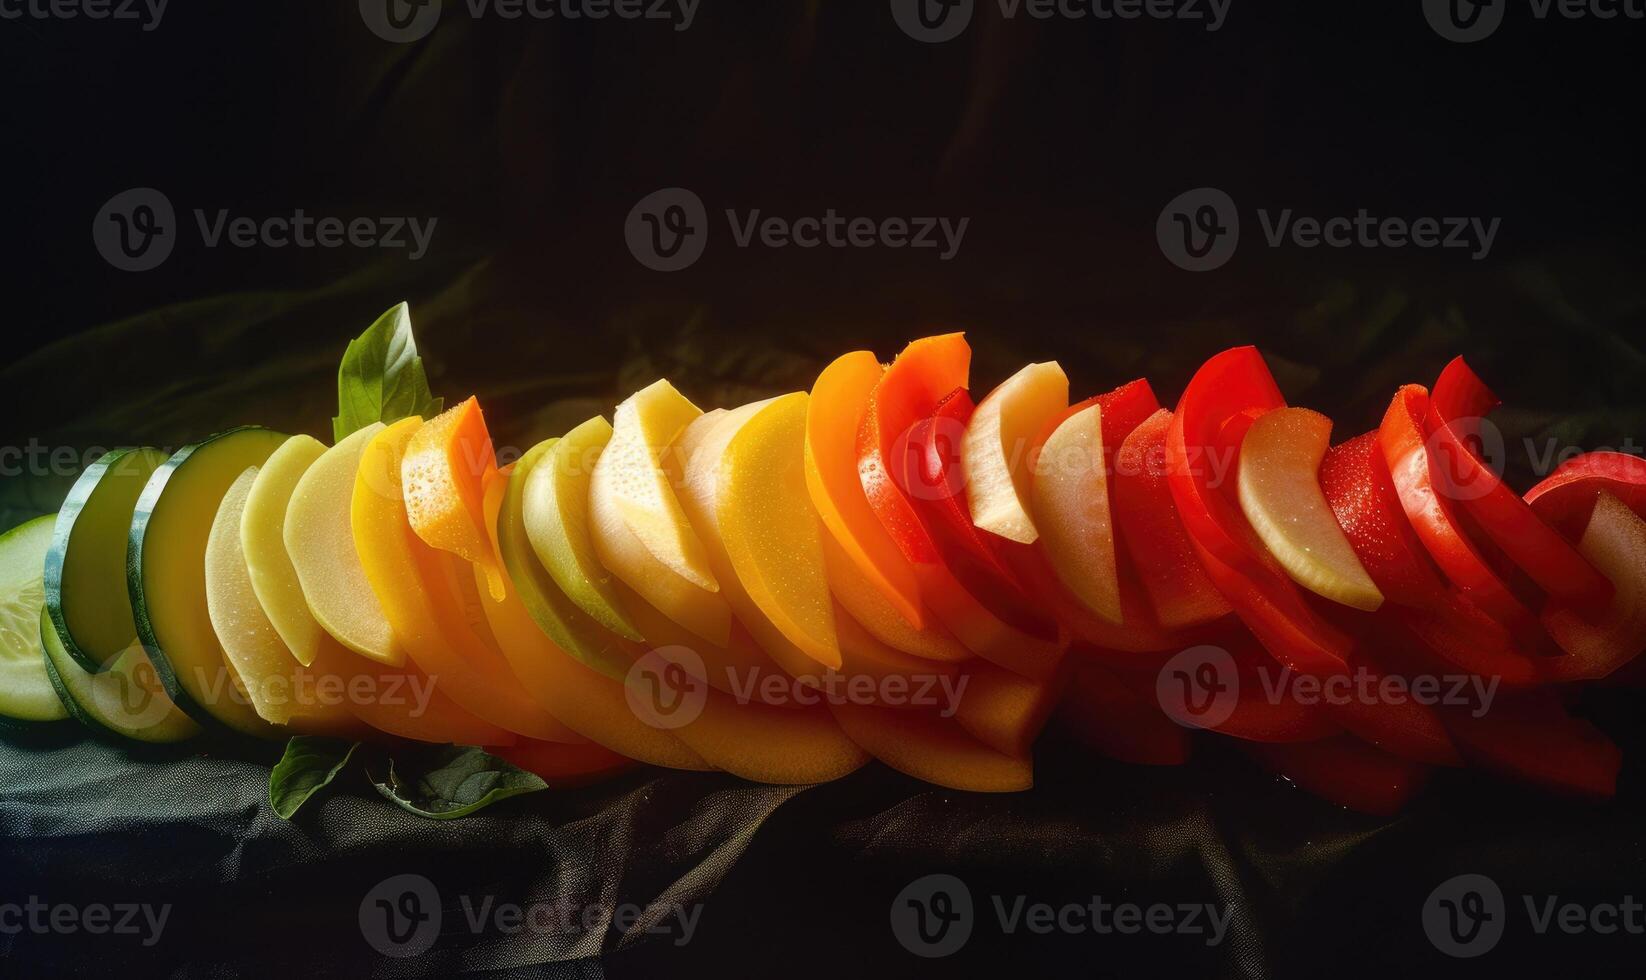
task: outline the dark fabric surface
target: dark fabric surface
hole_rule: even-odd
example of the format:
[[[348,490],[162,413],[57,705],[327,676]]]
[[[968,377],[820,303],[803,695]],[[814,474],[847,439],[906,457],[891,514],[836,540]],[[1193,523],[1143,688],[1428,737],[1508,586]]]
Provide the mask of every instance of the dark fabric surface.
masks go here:
[[[831,356],[865,346],[888,358],[913,336],[964,327],[977,350],[973,387],[984,391],[1029,359],[1059,358],[1082,396],[1145,375],[1169,401],[1204,358],[1233,343],[1259,343],[1292,401],[1330,413],[1341,439],[1373,427],[1398,383],[1431,381],[1447,358],[1464,352],[1506,399],[1505,433],[1583,447],[1618,446],[1646,430],[1636,174],[1638,32],[1513,21],[1492,41],[1460,50],[1428,36],[1414,5],[1270,4],[1241,9],[1217,38],[1157,25],[1003,25],[984,10],[969,41],[923,48],[894,33],[881,3],[708,4],[691,32],[449,18],[423,45],[387,46],[363,31],[353,3],[176,5],[153,35],[32,23],[0,25],[11,201],[7,327],[16,344],[0,367],[0,446],[177,445],[241,422],[325,435],[343,344],[393,302],[407,298],[437,394],[480,394],[502,453],[529,448],[663,375],[705,407],[807,387]],[[924,787],[875,765],[829,786],[775,790],[712,775],[641,772],[600,787],[513,799],[464,822],[422,822],[383,802],[355,772],[287,824],[267,809],[268,759],[104,744],[71,728],[0,733],[0,901],[171,903],[162,940],[0,933],[0,976],[825,976],[1057,974],[1140,976],[1638,975],[1643,937],[1535,935],[1516,899],[1553,894],[1592,904],[1646,891],[1639,692],[1599,691],[1583,706],[1627,753],[1619,799],[1597,806],[1554,800],[1472,773],[1446,774],[1397,819],[1373,819],[1326,805],[1261,772],[1225,743],[1203,739],[1189,767],[1152,771],[1103,761],[1047,735],[1033,792],[988,798]],[[1504,216],[1493,258],[1248,248],[1220,272],[1192,277],[1161,260],[1152,232],[1162,202],[1203,183],[1222,186],[1245,206]],[[368,253],[206,250],[184,245],[163,269],[135,276],[107,268],[86,241],[89,218],[117,189],[156,185],[184,209],[439,216],[431,254],[416,264]],[[722,236],[688,273],[644,271],[623,248],[622,218],[644,193],[681,184],[716,208],[971,216],[965,249],[948,264],[912,254],[736,250]],[[1212,948],[1193,936],[1006,935],[991,905],[1021,895],[1034,902],[1220,903],[1234,912],[1228,940]],[[463,902],[684,905],[701,910],[694,937],[469,932]],[[1426,939],[1420,912],[1435,885],[1461,872],[1490,875],[1511,902],[1504,940],[1478,961],[1443,959]],[[893,937],[891,907],[904,886],[931,872],[960,877],[980,910],[970,941],[955,957],[916,960]],[[407,873],[435,883],[444,915],[438,942],[418,961],[379,957],[360,928],[361,905],[378,882]],[[56,508],[73,468],[0,478],[0,525]],[[1527,459],[1510,456],[1510,480],[1529,486]]]

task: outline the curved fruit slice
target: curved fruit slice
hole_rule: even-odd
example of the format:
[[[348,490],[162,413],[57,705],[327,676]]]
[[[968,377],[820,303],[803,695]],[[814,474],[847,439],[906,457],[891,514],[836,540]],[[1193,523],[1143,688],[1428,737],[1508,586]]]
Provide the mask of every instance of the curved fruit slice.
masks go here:
[[[638,641],[642,638],[622,607],[610,572],[599,563],[591,536],[588,511],[590,486],[595,465],[612,437],[612,428],[598,415],[577,426],[562,438],[547,441],[542,464],[530,468],[531,477],[523,489],[524,529],[537,556],[562,591],[600,625],[629,640]]]
[[[483,619],[469,615],[479,601],[470,567],[458,557],[430,547],[412,531],[402,495],[403,461],[407,447],[425,422],[413,416],[395,423],[375,435],[361,454],[352,503],[352,534],[365,576],[407,655],[457,704],[478,717],[529,738],[562,741],[577,737],[522,692]]]
[[[1023,758],[1029,755],[1035,741],[1061,698],[1065,685],[1062,677],[1045,680],[1034,680],[988,664],[978,664],[967,668],[964,688],[953,705],[955,721],[966,731],[985,745],[1010,757]]]
[[[1613,591],[1611,582],[1563,537],[1537,517],[1533,510],[1484,462],[1466,438],[1499,401],[1461,357],[1451,361],[1436,382],[1425,424],[1435,452],[1433,471],[1443,490],[1471,514],[1484,534],[1553,599],[1588,613],[1604,611]]]
[[[816,670],[819,662],[789,637],[755,600],[740,577],[727,550],[719,508],[726,447],[744,426],[771,403],[765,400],[728,411],[717,409],[696,418],[675,443],[682,466],[678,499],[705,548],[710,567],[738,623],[765,655],[793,676],[808,676]],[[714,656],[715,664],[710,665],[710,683],[725,690],[730,686],[722,682],[721,658]],[[751,682],[758,683],[760,674],[773,665],[760,658],[750,675]],[[688,638],[661,639],[655,626],[649,635],[652,645],[683,642]]]
[[[533,741],[500,749],[494,754],[517,767],[540,776],[554,789],[573,788],[598,782],[634,767],[634,761],[594,743],[574,745],[553,742]]]
[[[923,628],[916,628],[900,615],[894,604],[861,573],[861,566],[846,554],[844,548],[832,534],[823,534],[821,541],[831,591],[844,611],[873,637],[891,648],[920,658],[956,664],[974,655],[937,622],[929,620]],[[845,627],[840,626],[844,618],[837,616],[844,643]]]
[[[1447,726],[1471,763],[1555,792],[1597,799],[1614,797],[1623,754],[1615,743],[1589,721],[1570,715],[1554,693],[1546,691],[1531,693],[1516,701],[1500,700],[1490,711],[1476,715],[1466,710],[1447,710],[1443,715]]]
[[[1120,530],[1121,545],[1134,568],[1159,624],[1170,631],[1211,622],[1229,614],[1233,609],[1206,574],[1183,527],[1168,485],[1165,440],[1173,419],[1173,412],[1161,408],[1138,425],[1124,440],[1116,452],[1114,473],[1110,488],[1113,522]]]
[[[1093,404],[1062,421],[1047,439],[1041,450],[1030,494],[1044,553],[1063,584],[1089,611],[1118,626],[1122,620],[1113,525],[1111,515],[1100,407]]]
[[[39,625],[44,615],[45,595],[43,572],[46,555],[53,539],[54,517],[46,516],[29,521],[0,535],[0,717],[23,721],[57,721],[69,716],[47,673]]]
[[[907,559],[916,565],[939,562],[939,555],[908,496],[913,490],[908,481],[916,470],[919,447],[911,441],[916,426],[928,419],[939,402],[955,390],[967,388],[971,350],[960,332],[915,340],[904,349],[873,388],[857,434],[858,472],[861,486],[873,513]],[[925,583],[921,585],[922,598],[930,602]]]
[[[546,710],[583,737],[625,757],[668,768],[702,770],[712,768],[671,734],[643,723],[628,707],[622,684],[575,661],[535,624],[511,581],[502,602],[483,596],[482,608],[503,651],[527,692]]]
[[[517,462],[511,472],[498,515],[497,531],[499,552],[515,592],[533,621],[558,647],[586,667],[613,681],[621,681],[633,664],[640,641],[625,639],[602,627],[580,603],[572,601],[537,558],[529,537],[530,519],[524,512],[526,493],[537,470],[549,465],[559,440],[550,439],[531,449]]]
[[[1269,550],[1297,583],[1324,597],[1366,611],[1376,611],[1385,598],[1361,564],[1325,498],[1317,475],[1330,443],[1331,421],[1321,414],[1303,408],[1279,408],[1254,420],[1241,446],[1238,473],[1239,497],[1244,515]]]
[[[468,713],[437,688],[435,680],[422,672],[413,661],[395,667],[357,654],[329,638],[320,645],[310,674],[338,691],[355,717],[370,727],[395,736],[424,742],[490,746],[510,745],[518,740],[516,735]]]
[[[701,412],[665,382],[658,382],[618,406],[612,438],[595,465],[589,496],[589,511],[596,553],[603,565],[653,606],[710,643],[723,647],[729,640],[732,614],[710,569],[705,549],[680,505],[665,458],[670,455],[674,442]]]
[[[1298,672],[1331,674],[1343,671],[1352,641],[1311,609],[1247,522],[1221,469],[1237,459],[1240,442],[1253,418],[1285,404],[1278,388],[1256,348],[1242,347],[1223,352],[1204,363],[1186,388],[1167,435],[1168,484],[1184,526],[1206,573],[1264,645],[1280,662]]]
[[[1548,675],[1557,680],[1599,679],[1608,675],[1646,650],[1646,522],[1616,497],[1601,490],[1577,550],[1616,586],[1609,607],[1597,616],[1584,615],[1564,604],[1554,603],[1543,614],[1545,626],[1566,655],[1547,660]]]
[[[206,600],[205,553],[211,523],[228,488],[247,468],[261,465],[287,437],[263,428],[242,426],[178,451],[152,474],[135,506],[128,541],[128,591],[139,637],[173,702],[199,721],[210,719],[234,730],[259,737],[274,737],[276,730],[256,714],[245,695],[244,686],[227,660],[211,623]]]
[[[832,703],[830,708],[843,730],[872,756],[893,769],[922,781],[956,790],[979,792],[1015,792],[1033,788],[1033,766],[1031,758],[1007,756],[976,741],[955,723],[924,712]]]
[[[822,532],[805,487],[804,454],[807,394],[797,393],[773,399],[734,431],[719,462],[718,527],[733,568],[757,605],[788,639],[820,664],[833,669],[841,665],[841,654],[820,540]]]
[[[632,395],[614,410],[613,437],[602,454],[594,475],[595,494],[607,498],[613,512],[657,560],[675,574],[703,590],[713,592],[717,587],[702,547],[680,507],[673,488],[675,473],[666,454],[689,423],[703,413],[663,379]]]
[[[181,742],[201,733],[200,727],[176,707],[166,694],[153,665],[139,643],[135,641],[97,673],[88,672],[70,657],[50,619],[42,615],[38,634],[45,651],[45,666],[52,685],[67,711],[88,727],[132,740],[155,743]]]
[[[127,539],[135,504],[150,476],[167,458],[160,450],[146,449],[117,449],[102,456],[81,474],[59,511],[51,546],[46,555],[44,582],[47,609],[64,650],[83,670],[94,671],[129,648],[137,636],[126,588]]]
[[[1473,544],[1460,523],[1454,505],[1435,481],[1423,420],[1428,415],[1429,397],[1420,385],[1406,385],[1399,390],[1389,406],[1379,430],[1379,442],[1404,511],[1425,548],[1451,582],[1460,588],[1468,599],[1518,633],[1527,634],[1537,629],[1536,619]]]
[[[205,553],[205,580],[208,615],[227,659],[245,685],[254,710],[266,721],[307,732],[341,732],[355,727],[353,716],[340,704],[325,704],[314,696],[314,690],[297,678],[301,668],[269,621],[254,592],[241,545],[242,524],[247,500],[259,470],[253,466],[242,473],[224,495],[210,530]]]
[[[283,526],[283,540],[301,584],[309,608],[322,627],[349,650],[392,666],[404,664],[406,656],[364,571],[353,532],[352,511],[357,475],[365,448],[385,427],[375,422],[347,436],[315,461],[299,480],[288,505]]]
[[[826,708],[819,706],[799,708],[777,707],[757,702],[740,702],[722,692],[708,689],[701,713],[692,722],[670,731],[711,765],[754,782],[789,784],[824,782],[842,777],[865,765],[868,757],[859,745],[845,734]]]
[[[302,476],[326,453],[326,446],[309,435],[296,435],[285,442],[262,466],[247,498],[241,529],[241,544],[244,551],[248,572],[259,603],[283,642],[301,664],[312,665],[321,644],[330,638],[310,609],[284,539],[284,522],[290,501]]]
[[[885,370],[871,352],[857,351],[838,358],[821,373],[813,387],[807,409],[805,456],[807,485],[813,503],[830,536],[856,568],[857,574],[883,597],[888,605],[916,631],[927,625],[914,571],[879,521],[864,494],[857,467],[857,435],[871,395]]]
[[[411,527],[427,545],[479,565],[485,572],[489,592],[495,598],[502,597],[504,572],[490,546],[483,508],[484,488],[498,471],[493,445],[477,399],[473,396],[430,420],[416,430],[406,448],[402,473],[405,506]]]
[[[1038,443],[1055,419],[1068,408],[1069,381],[1057,362],[1030,363],[1000,385],[980,402],[966,427],[961,446],[961,458],[966,480],[966,492],[973,521],[977,527],[1018,543],[1031,544],[1040,536],[1031,504]],[[1098,471],[1102,470],[1102,455],[1098,456]]]
[[[1638,515],[1646,517],[1646,458],[1623,453],[1601,451],[1585,453],[1563,464],[1525,495],[1525,499],[1542,519],[1573,540],[1580,538],[1588,524],[1601,491],[1611,493]]]

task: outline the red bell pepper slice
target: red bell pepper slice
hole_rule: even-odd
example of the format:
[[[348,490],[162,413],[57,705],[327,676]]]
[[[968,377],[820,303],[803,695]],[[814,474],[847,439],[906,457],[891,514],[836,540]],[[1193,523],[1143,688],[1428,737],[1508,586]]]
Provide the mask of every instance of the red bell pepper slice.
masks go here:
[[[1389,816],[1399,811],[1425,784],[1431,771],[1430,767],[1390,755],[1351,736],[1340,737],[1298,744],[1248,745],[1246,749],[1260,764],[1282,776],[1304,790],[1331,803],[1377,816]]]
[[[1133,764],[1163,766],[1181,765],[1189,759],[1192,743],[1190,731],[1169,719],[1153,699],[1136,693],[1102,665],[1087,661],[1074,666],[1067,689],[1055,715],[1059,727],[1084,746],[1116,760]]]
[[[1379,444],[1405,514],[1430,556],[1467,598],[1518,634],[1531,634],[1540,630],[1535,616],[1515,595],[1469,538],[1454,509],[1454,502],[1437,486],[1422,423],[1429,410],[1429,396],[1421,385],[1406,385],[1397,392],[1378,431]]]
[[[1622,764],[1619,747],[1589,722],[1570,715],[1556,694],[1549,691],[1532,692],[1514,700],[1500,699],[1477,717],[1469,711],[1449,710],[1442,713],[1446,724],[1470,761],[1499,773],[1558,792],[1605,800],[1615,795],[1617,777]]]
[[[1231,613],[1231,606],[1206,575],[1180,519],[1168,485],[1165,441],[1174,413],[1162,408],[1133,429],[1119,446],[1113,465],[1110,487],[1111,505],[1123,550],[1130,559],[1160,625],[1167,629],[1179,629],[1214,621]]]
[[[1466,437],[1499,401],[1461,357],[1452,359],[1437,380],[1425,419],[1425,429],[1433,442],[1431,468],[1441,491],[1467,509],[1485,533],[1521,569],[1552,598],[1584,610],[1604,609],[1614,586],[1565,539],[1546,523],[1485,464]]]
[[[1625,453],[1602,451],[1586,453],[1570,460],[1527,493],[1524,499],[1542,519],[1573,541],[1578,540],[1587,526],[1601,491],[1611,493],[1637,514],[1646,519],[1646,459]]]
[[[1538,679],[1537,664],[1514,649],[1514,638],[1503,626],[1468,603],[1441,577],[1406,518],[1378,443],[1378,432],[1372,431],[1329,449],[1318,473],[1325,496],[1363,566],[1390,603],[1387,609],[1430,651],[1449,664],[1475,674],[1500,677],[1505,684],[1522,687]]]
[[[1268,553],[1238,508],[1233,472],[1214,473],[1216,463],[1232,471],[1240,442],[1253,417],[1285,403],[1260,354],[1252,346],[1227,350],[1206,362],[1192,379],[1182,397],[1167,434],[1168,483],[1184,527],[1209,578],[1276,659],[1300,673],[1334,674],[1345,669],[1350,640],[1311,610],[1292,581]]]
[[[918,466],[909,479],[920,481],[908,498],[941,560],[970,595],[1003,622],[1036,638],[1055,640],[1059,633],[1056,622],[1041,612],[1037,605],[1014,579],[982,532],[974,526],[968,509],[959,439],[976,408],[966,389],[955,389],[940,400],[930,418],[915,424],[910,443],[918,449],[914,459]]]

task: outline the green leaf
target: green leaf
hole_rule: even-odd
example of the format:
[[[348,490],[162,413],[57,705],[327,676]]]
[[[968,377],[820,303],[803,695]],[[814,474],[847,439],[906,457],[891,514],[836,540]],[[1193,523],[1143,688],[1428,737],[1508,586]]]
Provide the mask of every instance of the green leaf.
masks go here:
[[[389,761],[387,782],[374,781],[374,785],[382,796],[411,813],[431,819],[452,819],[468,816],[502,799],[546,789],[548,784],[537,775],[525,771],[476,747],[448,745],[439,747],[398,766],[393,760]]]
[[[335,442],[375,422],[391,423],[414,415],[430,418],[442,411],[443,400],[434,396],[429,388],[422,359],[418,354],[412,331],[408,305],[402,302],[383,314],[362,334],[347,346],[338,374],[339,414],[333,419]]]
[[[274,811],[282,818],[289,820],[312,795],[329,784],[346,765],[359,744],[336,739],[312,736],[296,736],[289,740],[282,757],[270,773],[269,798]]]

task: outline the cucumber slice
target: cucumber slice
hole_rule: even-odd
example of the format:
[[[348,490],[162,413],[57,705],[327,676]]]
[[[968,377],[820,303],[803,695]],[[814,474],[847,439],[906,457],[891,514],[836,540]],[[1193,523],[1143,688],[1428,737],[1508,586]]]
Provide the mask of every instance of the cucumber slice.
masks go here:
[[[149,657],[136,640],[99,672],[87,673],[68,653],[49,615],[42,614],[38,632],[45,651],[44,665],[50,682],[68,713],[93,730],[148,743],[176,743],[199,735],[201,727],[179,710],[167,696]]]
[[[118,449],[105,454],[81,474],[58,513],[54,534],[45,561],[45,604],[62,647],[83,671],[96,672],[131,646],[137,636],[126,588],[127,536],[136,502],[152,473],[164,463],[167,455],[155,449]]]
[[[241,680],[225,657],[210,620],[206,601],[205,554],[209,531],[220,504],[231,484],[248,468],[262,465],[287,436],[261,427],[241,427],[179,450],[152,474],[135,506],[128,539],[127,585],[139,637],[165,689],[177,706],[203,724],[261,738],[279,737],[278,731],[254,712]]]
[[[43,722],[60,720],[68,716],[45,671],[38,626],[45,602],[43,569],[45,557],[51,541],[54,518],[48,515],[28,522],[0,536],[0,715],[16,721]]]

